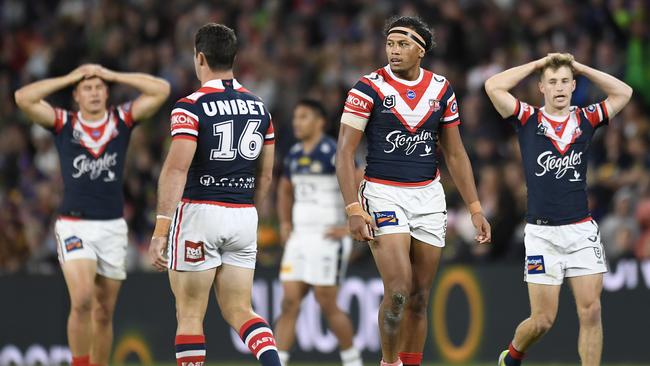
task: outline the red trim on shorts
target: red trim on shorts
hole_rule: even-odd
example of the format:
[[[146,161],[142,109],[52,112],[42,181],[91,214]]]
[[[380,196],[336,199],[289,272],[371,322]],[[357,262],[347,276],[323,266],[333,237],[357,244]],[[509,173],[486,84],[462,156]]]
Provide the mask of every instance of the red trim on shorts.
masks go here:
[[[243,208],[254,207],[254,204],[248,204],[230,203],[218,201],[204,200],[193,200],[184,198],[183,197],[182,202],[187,203],[206,204],[232,208]]]
[[[176,254],[174,262],[173,269],[175,270],[177,269],[178,255],[178,247],[179,249],[178,243],[178,239],[180,231],[180,227],[182,219],[183,209],[185,205],[186,204],[182,204],[179,213],[179,218],[177,224],[176,230],[176,234],[174,240],[174,241],[176,248]]]
[[[370,182],[376,183],[393,186],[404,187],[419,187],[427,185],[431,183],[439,177],[439,170],[437,170],[434,179],[418,182],[400,182],[369,177],[364,175],[364,179]]]
[[[578,224],[588,222],[593,220],[594,219],[590,216],[589,216],[585,218],[573,223],[574,224]]]
[[[81,221],[82,219],[82,218],[70,216],[63,215],[59,215],[58,219],[60,220],[71,221]]]

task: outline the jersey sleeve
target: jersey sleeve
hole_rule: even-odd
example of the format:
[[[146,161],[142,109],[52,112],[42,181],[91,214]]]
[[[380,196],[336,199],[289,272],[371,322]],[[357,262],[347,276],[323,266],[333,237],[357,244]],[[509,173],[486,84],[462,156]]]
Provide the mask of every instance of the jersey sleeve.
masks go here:
[[[274,128],[271,116],[269,115],[269,125],[266,132],[265,131],[264,141],[264,145],[274,144],[275,142]]]
[[[135,124],[135,122],[132,115],[132,111],[133,101],[131,101],[118,105],[116,109],[119,117],[127,126],[127,127],[132,128]]]
[[[376,94],[370,85],[362,79],[356,83],[356,84],[348,93],[344,107],[343,113],[341,119],[341,123],[342,123],[359,130],[364,131],[370,117],[374,104],[374,100],[373,95]]]
[[[198,140],[199,128],[199,118],[194,112],[194,106],[180,99],[174,106],[171,113],[171,133],[172,139],[187,139],[195,141]]]
[[[592,104],[580,110],[594,128],[600,125],[608,124],[609,119],[609,115],[605,101],[600,101],[602,102]]]
[[[440,126],[443,128],[447,128],[459,125],[460,123],[459,110],[457,100],[454,92],[450,84],[447,89],[447,90],[444,94],[444,98],[445,108],[441,120]]]
[[[60,108],[54,108],[55,114],[55,116],[54,125],[50,128],[49,129],[53,134],[58,135],[61,131],[62,130],[64,125],[69,122],[70,116],[70,112],[67,110]]]
[[[525,125],[529,118],[533,115],[535,111],[535,107],[528,104],[517,99],[515,107],[513,114],[519,121],[521,125]]]

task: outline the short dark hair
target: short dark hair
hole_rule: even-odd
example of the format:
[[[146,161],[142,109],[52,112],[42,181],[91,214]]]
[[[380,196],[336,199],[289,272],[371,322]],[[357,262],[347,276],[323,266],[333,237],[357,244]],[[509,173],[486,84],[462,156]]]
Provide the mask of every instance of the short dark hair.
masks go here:
[[[393,16],[387,20],[384,29],[384,34],[387,36],[390,29],[397,27],[405,27],[413,30],[425,40],[425,52],[429,52],[435,45],[433,32],[430,28],[421,18],[414,16]]]
[[[322,103],[314,99],[308,98],[304,98],[299,101],[296,105],[296,107],[301,106],[303,106],[309,108],[326,122],[327,122],[327,112]]]
[[[195,52],[204,54],[211,70],[228,70],[232,69],[238,46],[235,32],[230,28],[224,25],[215,23],[208,23],[199,28],[195,36]]]

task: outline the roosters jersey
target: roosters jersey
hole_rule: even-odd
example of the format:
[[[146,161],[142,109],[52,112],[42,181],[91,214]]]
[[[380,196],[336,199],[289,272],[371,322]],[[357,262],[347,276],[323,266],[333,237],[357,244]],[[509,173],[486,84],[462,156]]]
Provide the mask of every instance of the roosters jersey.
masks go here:
[[[460,123],[458,107],[455,95],[451,86],[445,77],[420,68],[420,76],[413,81],[399,79],[391,72],[389,65],[361,78],[348,94],[341,122],[366,132],[368,150],[366,172],[366,180],[395,185],[426,185],[438,176],[438,157],[436,153],[436,145],[440,128],[452,127]]]
[[[182,201],[198,203],[210,203],[235,207],[245,207],[253,205],[256,163],[264,145],[274,143],[274,133],[270,114],[261,99],[242,87],[235,79],[225,80],[216,79],[207,82],[196,92],[177,101],[171,113],[171,134],[174,139],[189,139],[197,142],[197,149],[189,170]]]
[[[55,143],[59,156],[64,186],[64,197],[59,209],[61,215],[93,220],[107,220],[123,217],[123,176],[125,161],[131,130],[134,126],[131,110],[131,102],[115,107],[109,107],[103,120],[92,122],[84,121],[80,112],[76,112],[55,108],[55,121],[52,131],[55,135]]]
[[[336,142],[330,137],[324,136],[311,152],[306,152],[302,143],[295,144],[290,150],[284,161],[284,175],[292,182],[294,201],[292,212],[294,231],[312,231],[317,227],[324,228],[344,223],[344,207],[335,173],[335,164]]]
[[[590,142],[596,129],[608,123],[608,112],[604,102],[590,105],[585,108],[571,107],[569,115],[563,118],[549,115],[541,108],[534,107],[517,100],[514,116],[519,120],[516,126],[528,189],[528,206],[526,219],[530,223],[540,225],[562,225],[575,223],[590,217],[588,207],[586,177]]]

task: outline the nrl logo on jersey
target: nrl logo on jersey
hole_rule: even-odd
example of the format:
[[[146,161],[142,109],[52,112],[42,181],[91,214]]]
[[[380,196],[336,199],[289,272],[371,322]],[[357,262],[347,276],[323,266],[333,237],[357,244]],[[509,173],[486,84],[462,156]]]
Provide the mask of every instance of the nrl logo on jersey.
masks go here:
[[[107,153],[96,159],[92,159],[83,154],[76,157],[73,161],[73,168],[77,170],[72,175],[73,178],[80,178],[83,174],[88,174],[91,180],[95,180],[101,176],[103,172],[107,171],[107,175],[104,180],[105,182],[116,181],[116,174],[110,168],[117,166],[117,153]]]
[[[396,106],[396,100],[395,95],[388,95],[384,97],[383,102],[383,106],[386,108],[390,109]]]
[[[573,170],[573,177],[569,180],[573,182],[582,181],[580,174],[576,169],[582,162],[582,156],[583,152],[579,152],[571,151],[571,154],[566,156],[560,157],[555,156],[552,151],[546,151],[538,156],[537,161],[538,166],[541,167],[541,171],[535,173],[536,176],[542,176],[551,171],[555,176],[556,179],[560,179],[565,176],[569,170]]]
[[[434,133],[430,131],[422,130],[418,133],[414,135],[408,134],[399,130],[395,130],[386,135],[386,141],[391,145],[383,151],[386,153],[392,153],[396,150],[399,149],[404,151],[405,155],[412,155],[416,150],[419,145],[424,145],[424,152],[419,155],[422,156],[433,155],[433,148],[427,143],[431,142],[434,143],[435,139]]]

